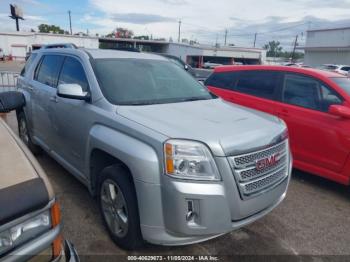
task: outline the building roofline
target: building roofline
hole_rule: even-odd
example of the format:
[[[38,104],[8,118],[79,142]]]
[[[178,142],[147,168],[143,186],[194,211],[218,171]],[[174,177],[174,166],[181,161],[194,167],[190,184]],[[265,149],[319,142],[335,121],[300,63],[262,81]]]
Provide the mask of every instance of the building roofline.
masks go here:
[[[252,48],[233,46],[222,46],[217,48],[212,46],[207,45],[195,44],[182,43],[165,41],[153,40],[131,39],[133,38],[123,38],[103,37],[99,37],[100,40],[110,41],[131,42],[149,44],[173,45],[183,46],[193,48],[208,50],[230,51],[247,51],[260,53],[263,49],[261,48]]]
[[[308,31],[306,32],[315,32],[326,31],[330,31],[343,30],[350,29],[349,25],[348,27],[331,28],[317,29],[306,30]]]
[[[303,47],[297,47],[297,49],[304,50],[324,51],[331,50],[350,50],[350,46],[325,46],[327,47],[323,46],[313,46],[309,47],[305,46]]]
[[[53,36],[66,37],[81,38],[98,39],[98,37],[90,36],[71,35],[65,34],[60,34],[48,33],[30,32],[0,32],[0,35],[5,35],[20,36],[24,36],[22,37],[29,36],[41,35],[48,36]]]
[[[233,51],[242,52],[250,52],[259,53],[265,49],[260,48],[232,46],[222,46],[218,47],[207,45],[196,44],[182,43],[165,41],[155,40],[147,40],[127,38],[100,37],[88,36],[71,35],[65,34],[41,33],[35,32],[0,32],[0,36],[2,35],[17,36],[23,37],[32,36],[53,36],[71,38],[84,39],[95,39],[101,41],[111,41],[127,42],[149,44],[171,45],[176,45],[204,50],[228,51],[235,52]]]

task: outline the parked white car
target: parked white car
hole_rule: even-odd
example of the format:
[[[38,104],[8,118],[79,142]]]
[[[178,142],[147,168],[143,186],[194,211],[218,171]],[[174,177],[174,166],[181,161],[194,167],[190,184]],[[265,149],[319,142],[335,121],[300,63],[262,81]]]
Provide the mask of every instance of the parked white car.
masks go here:
[[[222,64],[209,62],[205,62],[203,66],[203,68],[208,69],[214,69],[215,67],[222,66]]]
[[[348,74],[350,70],[350,66],[348,65],[343,65],[329,64],[325,64],[321,66],[321,69],[325,69],[324,70],[336,72],[343,75],[348,75]]]

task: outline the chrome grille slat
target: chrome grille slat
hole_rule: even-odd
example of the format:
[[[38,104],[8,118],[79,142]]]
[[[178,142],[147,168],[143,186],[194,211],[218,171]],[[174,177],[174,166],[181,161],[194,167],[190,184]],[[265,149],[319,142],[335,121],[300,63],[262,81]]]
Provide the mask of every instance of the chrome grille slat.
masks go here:
[[[233,162],[235,166],[235,167],[242,168],[246,167],[253,164],[257,160],[268,156],[281,151],[285,148],[286,144],[285,140],[284,142],[281,143],[266,149],[258,151],[253,153],[241,155],[239,156],[233,157]]]
[[[229,162],[230,164],[241,195],[243,199],[247,199],[272,188],[285,178],[288,176],[288,169],[289,155],[288,140],[284,141],[265,149],[241,155],[228,157]],[[274,165],[267,166],[262,169],[257,169],[257,161],[268,158],[277,154],[278,154],[278,162]]]
[[[240,181],[244,182],[253,179],[263,176],[270,172],[272,172],[281,167],[285,165],[285,163],[287,156],[285,153],[280,159],[278,164],[275,166],[270,167],[264,170],[256,170],[255,166],[247,169],[235,171],[239,177]]]
[[[249,182],[244,184],[241,184],[241,186],[244,191],[246,195],[250,195],[256,193],[254,192],[260,191],[265,189],[276,182],[278,182],[281,178],[285,177],[286,171],[287,171],[285,166],[280,169],[276,171],[278,172],[274,172],[258,179],[259,180],[254,180],[253,182]]]

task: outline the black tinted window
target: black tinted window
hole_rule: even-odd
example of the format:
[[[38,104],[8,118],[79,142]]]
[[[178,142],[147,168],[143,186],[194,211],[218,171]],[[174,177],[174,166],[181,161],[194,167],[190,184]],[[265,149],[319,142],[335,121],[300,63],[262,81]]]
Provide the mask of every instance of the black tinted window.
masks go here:
[[[59,79],[59,84],[78,84],[82,87],[83,91],[87,91],[88,89],[88,82],[83,68],[81,64],[77,59],[70,57],[66,57],[63,66]]]
[[[270,99],[274,99],[274,95],[278,80],[278,72],[262,71],[242,71],[239,76],[239,80],[237,82],[235,89],[238,93],[239,92],[259,97]]]
[[[36,72],[35,76],[35,80],[44,84],[52,87],[56,87],[57,83],[57,79],[59,72],[61,68],[64,57],[63,56],[55,55],[47,55],[45,56],[44,56],[41,63],[37,69]]]
[[[208,86],[216,87],[226,89],[232,89],[232,88],[237,80],[239,72],[218,72],[218,73],[214,73],[205,81],[205,85]]]
[[[319,82],[312,78],[303,76],[293,75],[286,75],[284,80],[283,101],[286,103],[303,107],[316,110],[321,110],[321,96],[319,88]]]
[[[20,74],[22,76],[24,76],[28,70],[29,66],[30,66],[37,56],[37,54],[31,54],[25,64],[25,65],[22,70]]]
[[[342,98],[334,91],[330,88],[322,84],[321,85],[321,107],[322,111],[326,112],[330,109],[329,108],[331,105],[342,104],[343,102]]]

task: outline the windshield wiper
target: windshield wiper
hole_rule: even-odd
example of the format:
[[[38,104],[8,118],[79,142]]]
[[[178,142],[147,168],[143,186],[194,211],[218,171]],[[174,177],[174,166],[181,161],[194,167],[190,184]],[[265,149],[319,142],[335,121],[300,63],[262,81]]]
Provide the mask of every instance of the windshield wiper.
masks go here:
[[[207,97],[189,97],[187,98],[182,99],[179,101],[183,102],[194,101],[205,100],[209,100],[213,98]]]

